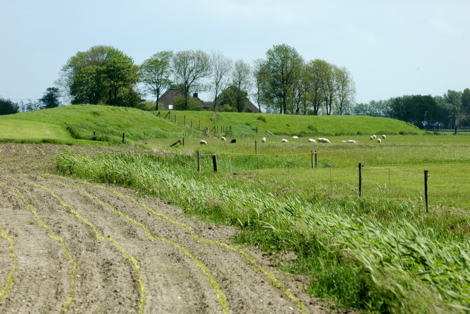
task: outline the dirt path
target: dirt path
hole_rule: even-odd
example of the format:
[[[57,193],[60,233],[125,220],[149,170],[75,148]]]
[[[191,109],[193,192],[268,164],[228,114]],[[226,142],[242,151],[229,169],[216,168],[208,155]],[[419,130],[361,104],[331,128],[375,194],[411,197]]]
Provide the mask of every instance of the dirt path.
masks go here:
[[[233,228],[212,226],[188,219],[181,210],[152,198],[134,198],[135,193],[130,190],[42,174],[40,170],[53,169],[53,155],[64,149],[72,149],[79,153],[95,154],[102,149],[86,147],[60,147],[53,145],[31,145],[0,143],[0,226],[3,230],[0,245],[0,313],[44,313],[57,312],[82,313],[330,313],[326,308],[303,292],[303,282],[286,276],[272,268],[270,258],[257,251],[243,250],[231,245],[227,239],[237,231]]]

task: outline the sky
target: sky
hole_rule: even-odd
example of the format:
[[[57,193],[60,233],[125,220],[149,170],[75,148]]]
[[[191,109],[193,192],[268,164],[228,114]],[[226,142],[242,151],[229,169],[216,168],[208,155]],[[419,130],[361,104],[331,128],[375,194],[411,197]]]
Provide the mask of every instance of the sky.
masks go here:
[[[234,60],[242,59],[250,64],[257,58],[265,58],[266,51],[275,45],[286,44],[296,49],[306,60],[323,59],[330,63],[347,68],[353,76],[356,86],[356,102],[361,103],[406,95],[442,95],[449,90],[462,91],[470,86],[470,0],[349,1],[281,0],[147,0],[125,1],[85,0],[75,1],[53,0],[0,0],[0,96],[16,101],[41,98],[47,87],[52,87],[58,78],[61,67],[75,54],[97,45],[108,45],[119,49],[133,58],[138,65],[155,53],[164,50],[180,51],[185,50],[221,51]],[[202,99],[209,100],[209,94],[202,94]]]

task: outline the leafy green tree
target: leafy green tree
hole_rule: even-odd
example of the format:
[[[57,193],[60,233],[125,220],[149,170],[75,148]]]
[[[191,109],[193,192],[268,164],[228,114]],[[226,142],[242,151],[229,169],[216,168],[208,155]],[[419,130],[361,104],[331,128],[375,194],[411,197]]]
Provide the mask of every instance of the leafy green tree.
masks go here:
[[[298,81],[303,62],[302,58],[294,48],[284,44],[280,45],[274,45],[272,49],[269,49],[266,53],[269,88],[268,96],[273,104],[277,105],[281,114],[287,114],[288,101],[291,99],[292,86]]]
[[[453,127],[457,126],[458,121],[462,112],[461,101],[462,97],[462,93],[456,91],[448,90],[448,91],[443,97],[447,107],[447,109],[450,114],[451,120],[452,118]]]
[[[318,115],[320,111],[325,100],[324,96],[325,82],[325,77],[330,70],[331,66],[326,60],[316,59],[308,62],[305,66],[305,81],[307,93],[306,94],[306,101],[312,109],[314,115]]]
[[[62,97],[72,100],[74,97],[71,92],[71,88],[75,80],[75,77],[80,70],[85,67],[90,66],[104,67],[107,54],[107,52],[114,48],[110,46],[104,46],[95,46],[84,52],[77,52],[77,54],[68,59],[66,63],[62,68],[59,74],[59,79],[54,82],[59,89]]]
[[[0,115],[4,115],[13,114],[17,113],[19,110],[19,106],[15,103],[13,102],[9,99],[5,99],[0,97]]]
[[[51,88],[47,88],[42,98],[38,99],[41,104],[41,109],[55,108],[60,106],[60,102],[59,99],[60,95],[59,88],[55,87],[49,87]]]
[[[174,99],[173,104],[175,110],[183,110],[198,111],[202,110],[202,106],[194,97],[190,97],[187,101],[187,104],[184,96],[179,96]]]
[[[156,97],[156,110],[158,110],[158,101],[161,95],[170,87],[172,83],[170,77],[172,73],[170,63],[173,54],[172,51],[163,51],[153,55],[153,56],[143,62],[139,68],[140,80],[145,86],[145,91],[150,93]]]
[[[79,70],[75,77],[74,81],[71,87],[71,93],[74,97],[72,104],[95,104],[101,103],[106,95],[106,91],[105,87],[103,83],[103,71],[104,67],[91,65],[83,68]]]
[[[462,111],[467,114],[470,114],[470,90],[469,88],[465,88],[461,96],[461,103]]]
[[[268,102],[267,96],[268,92],[268,73],[266,65],[266,61],[261,59],[257,59],[253,61],[252,74],[252,79],[254,87],[254,91],[252,95],[258,105],[259,112],[261,112],[261,106],[267,104]]]
[[[246,105],[249,101],[247,92],[238,88],[237,86],[233,85],[231,85],[221,94],[220,99],[220,104],[223,105],[229,104],[230,108],[235,108],[237,112],[242,112],[246,111]]]
[[[185,99],[185,104],[184,109],[189,110],[188,102],[190,97],[190,93],[194,91],[200,91],[205,89],[201,82],[201,80],[211,75],[211,67],[210,56],[206,53],[200,50],[195,51],[191,50],[186,50],[175,53],[172,58],[171,65],[173,72],[174,81],[179,87]]]
[[[107,52],[105,60],[105,65],[102,72],[103,76],[103,84],[107,90],[108,98],[106,103],[110,105],[121,106],[126,106],[125,99],[122,94],[134,87],[137,82],[138,67],[134,66],[133,59],[117,49],[112,49]]]

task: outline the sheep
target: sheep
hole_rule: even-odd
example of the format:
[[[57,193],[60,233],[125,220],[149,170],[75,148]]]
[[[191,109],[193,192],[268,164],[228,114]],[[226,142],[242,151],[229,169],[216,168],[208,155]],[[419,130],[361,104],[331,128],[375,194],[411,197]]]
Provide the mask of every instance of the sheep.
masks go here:
[[[207,142],[204,140],[200,140],[200,144],[203,145],[207,145]]]
[[[348,140],[347,143],[356,143],[356,141],[354,140]]]
[[[373,140],[374,138],[373,134],[371,137],[370,135],[370,140]]]
[[[377,139],[377,142],[380,143],[381,143],[381,139]]]
[[[232,139],[230,143],[236,143],[236,139]]]
[[[222,141],[226,141],[226,138],[225,137],[221,137],[221,139]]]
[[[282,139],[282,141],[280,142],[284,143],[288,143],[288,140],[286,139]]]
[[[385,139],[386,137],[386,135],[382,135],[382,138]]]
[[[308,139],[308,142],[312,143],[316,143],[317,142],[313,139]]]
[[[291,138],[295,139],[298,139],[298,136],[294,136]]]
[[[323,143],[330,143],[330,141],[328,139],[324,138],[318,138],[318,142]]]
[[[373,135],[373,138],[376,139],[377,138],[376,135]]]
[[[262,143],[266,143],[266,138],[264,136],[262,139]]]

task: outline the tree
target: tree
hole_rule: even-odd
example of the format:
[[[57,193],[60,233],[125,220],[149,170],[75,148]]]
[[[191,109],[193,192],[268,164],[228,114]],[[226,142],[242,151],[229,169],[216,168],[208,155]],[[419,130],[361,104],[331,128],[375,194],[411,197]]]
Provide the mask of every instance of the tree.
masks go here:
[[[55,108],[60,106],[60,100],[59,102],[60,93],[59,88],[55,87],[49,87],[51,88],[47,88],[42,98],[38,99],[41,104],[41,109]]]
[[[247,91],[241,90],[235,85],[231,85],[221,94],[220,99],[220,105],[223,105],[224,111],[231,111],[244,112],[246,109],[246,104],[249,100]],[[224,105],[228,105],[227,107]]]
[[[228,83],[228,76],[232,68],[232,61],[224,56],[222,52],[218,51],[211,51],[211,66],[212,70],[211,83],[211,89],[213,93],[214,97],[214,111],[216,111],[218,98],[223,90],[227,87]]]
[[[253,63],[252,77],[254,85],[254,91],[253,96],[258,106],[259,111],[261,112],[261,105],[262,105],[267,103],[268,79],[268,74],[266,65],[266,61],[261,59],[256,59]]]
[[[280,45],[274,45],[272,49],[269,49],[266,53],[267,63],[266,67],[267,67],[269,87],[269,97],[273,103],[279,107],[280,113],[287,113],[288,102],[292,92],[292,87],[299,78],[303,60],[294,48],[284,44]]]
[[[211,67],[210,56],[206,53],[200,50],[195,51],[191,50],[179,51],[172,57],[171,64],[175,83],[180,86],[181,91],[185,99],[185,110],[188,110],[188,100],[189,96],[192,91],[197,91],[205,89],[200,83],[201,79],[208,77],[211,73]]]
[[[156,97],[156,110],[158,110],[158,101],[161,95],[170,87],[172,83],[170,79],[171,73],[172,73],[170,63],[173,53],[172,51],[163,51],[153,55],[152,57],[148,59],[143,62],[139,69],[140,80],[144,85],[146,91],[152,94]]]
[[[335,78],[336,66],[327,63],[322,70],[321,75],[322,73],[322,89],[325,108],[327,116],[332,114],[333,105],[336,99],[336,89]]]
[[[465,88],[461,96],[461,103],[462,111],[467,114],[470,114],[470,90],[469,88]]]
[[[335,78],[337,94],[337,105],[340,115],[344,115],[343,114],[346,108],[350,106],[354,103],[356,91],[355,84],[351,75],[349,71],[344,67],[336,67],[335,70]]]
[[[245,110],[245,106],[248,95],[248,91],[250,90],[251,84],[251,70],[249,64],[246,63],[241,59],[235,62],[234,68],[232,72],[232,86],[237,87],[231,89],[231,92],[235,93],[235,103],[233,104],[238,110],[238,112],[242,112]]]
[[[324,80],[325,74],[330,70],[330,65],[324,60],[317,59],[307,63],[305,67],[305,84],[307,84],[307,89],[306,100],[310,105],[313,110],[313,115],[318,115],[324,101],[324,92],[325,84]]]
[[[70,89],[71,95],[75,96],[71,104],[97,104],[101,102],[106,95],[106,90],[103,81],[103,71],[104,67],[89,65],[79,70],[75,77],[74,81]]]
[[[461,105],[462,94],[463,93],[455,91],[449,90],[448,91],[443,97],[446,104],[452,120],[453,126],[453,127],[457,126],[462,110]]]
[[[13,114],[17,113],[19,109],[17,104],[13,102],[9,99],[5,99],[1,97],[0,98],[0,115],[4,115]]]
[[[105,65],[102,72],[103,76],[103,84],[107,90],[108,98],[106,102],[108,105],[123,106],[129,105],[125,103],[123,95],[135,86],[137,79],[138,67],[134,66],[133,59],[125,54],[121,51],[113,48],[107,52],[105,60]]]
[[[115,48],[108,46],[95,46],[84,52],[77,52],[77,54],[68,59],[66,64],[62,68],[59,74],[60,75],[59,79],[54,82],[57,88],[59,88],[61,97],[68,100],[68,99],[73,100],[73,96],[71,92],[71,87],[75,81],[75,77],[80,70],[85,67],[90,66],[104,67],[107,54],[108,51]]]

